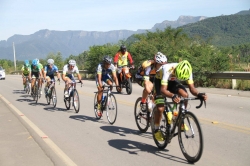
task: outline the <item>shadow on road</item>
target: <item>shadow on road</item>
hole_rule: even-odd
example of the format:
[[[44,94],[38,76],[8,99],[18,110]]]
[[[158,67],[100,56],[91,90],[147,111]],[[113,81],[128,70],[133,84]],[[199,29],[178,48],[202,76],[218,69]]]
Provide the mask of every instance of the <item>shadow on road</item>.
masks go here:
[[[140,142],[128,140],[122,139],[115,139],[113,140],[109,140],[108,143],[111,146],[119,150],[124,151],[130,153],[128,154],[137,155],[139,151],[140,153],[142,152],[151,153],[159,157],[165,158],[169,160],[175,161],[180,163],[189,164],[187,160],[171,155],[170,155],[166,153],[170,151],[166,149],[162,150],[160,150],[155,146],[154,146]],[[152,160],[152,166],[154,162]],[[167,161],[166,162],[167,164]]]
[[[133,134],[138,135],[143,137],[152,139],[152,136],[150,132],[145,133],[141,133],[140,131],[127,128],[123,127],[115,126],[101,126],[100,128],[104,130],[112,133],[117,134],[121,136],[126,136],[126,134]]]
[[[87,121],[91,121],[105,124],[109,124],[110,123],[100,120],[102,119],[99,120],[94,117],[91,117],[83,115],[73,115],[69,117],[69,118],[83,122]]]
[[[13,94],[25,94],[27,93],[23,90],[13,90]]]

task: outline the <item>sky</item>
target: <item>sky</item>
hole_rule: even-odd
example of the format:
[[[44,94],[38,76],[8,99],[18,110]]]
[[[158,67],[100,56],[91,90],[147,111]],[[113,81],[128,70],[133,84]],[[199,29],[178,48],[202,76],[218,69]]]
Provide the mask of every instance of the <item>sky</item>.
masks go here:
[[[73,30],[92,31],[102,31],[104,32],[114,30],[126,30],[151,29],[156,23],[160,23],[166,20],[171,21],[177,20],[179,16],[183,15],[188,16],[202,16],[213,17],[234,14],[240,11],[250,9],[250,0],[0,0],[0,40],[6,40],[10,37],[16,34],[23,35],[30,35],[42,29],[45,29],[61,31]]]

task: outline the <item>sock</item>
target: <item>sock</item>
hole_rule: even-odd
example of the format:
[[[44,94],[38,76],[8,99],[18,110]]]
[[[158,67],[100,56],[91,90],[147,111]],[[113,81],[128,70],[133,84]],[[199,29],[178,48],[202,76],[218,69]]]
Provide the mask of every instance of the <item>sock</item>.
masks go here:
[[[146,99],[143,99],[142,97],[141,101],[142,103],[146,103]]]

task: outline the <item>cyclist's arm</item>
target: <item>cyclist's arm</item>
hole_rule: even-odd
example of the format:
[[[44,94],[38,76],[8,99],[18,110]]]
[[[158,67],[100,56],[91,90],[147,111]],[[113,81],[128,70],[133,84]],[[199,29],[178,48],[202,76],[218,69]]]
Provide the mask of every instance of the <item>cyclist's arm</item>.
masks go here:
[[[130,65],[133,65],[134,63],[131,55],[128,51],[128,57],[127,57],[130,63]]]
[[[67,66],[66,64],[63,68],[62,77],[63,81],[66,81],[66,73],[68,69],[67,70]]]
[[[43,77],[46,78],[47,68],[47,66],[45,66],[45,69],[43,73]]]
[[[117,63],[119,58],[119,52],[115,54],[114,59],[114,66],[117,67]]]
[[[76,65],[74,69],[75,71],[75,72],[77,75],[79,81],[82,82],[80,73],[79,72],[78,67]]]

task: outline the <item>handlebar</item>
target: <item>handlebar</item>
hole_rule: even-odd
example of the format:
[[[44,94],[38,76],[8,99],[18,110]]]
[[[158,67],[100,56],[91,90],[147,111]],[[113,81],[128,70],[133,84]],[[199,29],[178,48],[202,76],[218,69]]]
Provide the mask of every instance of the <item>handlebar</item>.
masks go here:
[[[201,99],[197,97],[193,98],[182,98],[181,101],[194,100],[200,100],[200,103],[197,107],[196,105],[197,110],[199,107],[200,109],[203,104],[204,103],[206,109],[206,101],[203,99]]]

